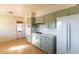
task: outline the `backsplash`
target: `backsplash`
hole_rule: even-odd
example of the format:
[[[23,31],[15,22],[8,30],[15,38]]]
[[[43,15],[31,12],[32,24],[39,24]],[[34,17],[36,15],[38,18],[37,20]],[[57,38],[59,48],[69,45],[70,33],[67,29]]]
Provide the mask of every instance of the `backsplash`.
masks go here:
[[[55,34],[56,35],[55,31],[57,30],[54,28],[53,29],[51,28],[46,27],[46,25],[37,25],[39,26],[35,27],[32,28],[32,32],[41,32],[45,34]]]

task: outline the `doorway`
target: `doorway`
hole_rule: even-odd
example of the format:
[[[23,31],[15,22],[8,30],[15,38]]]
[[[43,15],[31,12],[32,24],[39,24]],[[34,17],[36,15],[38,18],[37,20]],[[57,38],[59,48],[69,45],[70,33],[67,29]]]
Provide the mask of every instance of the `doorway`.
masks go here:
[[[17,33],[17,39],[22,39],[23,37],[23,21],[17,21],[16,29]]]

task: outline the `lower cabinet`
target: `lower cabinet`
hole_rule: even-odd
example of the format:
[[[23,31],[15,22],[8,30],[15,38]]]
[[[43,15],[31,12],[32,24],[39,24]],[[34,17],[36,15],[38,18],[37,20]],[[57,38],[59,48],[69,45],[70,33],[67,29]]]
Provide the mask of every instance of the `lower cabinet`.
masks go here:
[[[30,44],[32,41],[32,36],[31,35],[27,35],[27,40]]]
[[[55,53],[55,41],[54,37],[48,37],[50,36],[46,37],[45,37],[47,42],[46,43],[46,51],[49,53]]]
[[[55,52],[56,48],[55,50],[56,46],[56,42],[55,44],[56,40],[55,42],[56,38],[55,40],[54,36],[50,36],[52,37],[40,34],[33,34],[32,37],[32,44],[41,49],[47,52],[48,53],[52,54],[53,53],[57,53]]]
[[[32,44],[35,45],[35,46],[40,48],[40,35],[38,34],[33,34],[32,37]]]
[[[46,51],[46,41],[44,36],[41,36],[40,42],[41,44],[40,43],[40,48],[45,51]]]
[[[38,34],[36,34],[36,37],[35,42],[36,40],[35,45],[35,46],[40,48],[40,35]]]
[[[46,36],[42,36],[40,40],[40,44],[41,42],[40,47],[41,49],[49,53],[55,53],[55,47],[56,49],[55,43],[56,45],[55,40],[55,38],[53,37]]]

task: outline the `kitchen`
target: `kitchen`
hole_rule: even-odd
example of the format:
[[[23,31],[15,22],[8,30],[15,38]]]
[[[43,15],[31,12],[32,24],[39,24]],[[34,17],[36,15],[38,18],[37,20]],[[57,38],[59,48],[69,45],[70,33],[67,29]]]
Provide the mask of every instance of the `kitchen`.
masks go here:
[[[78,27],[79,23],[78,19],[79,15],[79,5],[75,4],[50,4],[50,5],[48,4],[44,5],[40,4],[36,4],[32,5],[33,4],[27,5],[27,4],[25,5],[11,5],[14,6],[14,7],[12,7],[11,11],[8,11],[8,14],[3,11],[4,13],[3,12],[0,16],[1,21],[0,19],[0,37],[1,35],[0,40],[1,44],[3,42],[12,41],[10,40],[15,40],[16,44],[19,44],[18,40],[24,40],[23,43],[20,41],[23,45],[24,42],[24,44],[28,42],[31,45],[37,48],[37,49],[39,52],[38,48],[39,49],[49,54],[75,54],[79,53],[79,48],[77,46],[79,42],[77,38],[79,38],[78,35]],[[14,12],[16,11],[16,12],[18,11],[19,14],[19,9],[21,9],[20,12],[21,13],[25,13],[25,14],[20,14],[20,15]],[[11,9],[11,6],[9,5],[7,5],[9,6],[4,9],[8,10],[6,9],[10,6]],[[17,9],[15,11],[15,7],[15,6],[18,6],[16,7]],[[17,15],[18,15],[20,16],[14,16]],[[0,6],[1,8],[1,4]],[[2,36],[3,34],[3,38]],[[44,9],[45,8],[47,9]],[[25,12],[28,12],[26,13]]]
[[[32,15],[34,16],[30,19],[33,20],[29,23],[32,23],[28,25],[28,28],[29,26],[31,31],[29,35],[30,40],[28,40],[28,41],[37,47],[47,52],[47,53],[51,53],[49,54],[53,53],[56,54],[54,53],[61,54],[73,54],[77,53],[75,54],[79,53],[79,48],[77,46],[79,41],[75,38],[79,38],[77,37],[79,36],[75,36],[76,34],[78,35],[78,29],[76,29],[76,27],[77,26],[78,28],[78,21],[79,23],[78,19],[79,15],[78,16],[79,5],[77,5],[75,6],[61,10],[60,10],[56,12],[50,13],[45,15],[39,16],[35,18],[35,13],[31,13],[31,17]],[[74,30],[72,30],[72,28],[75,28]],[[30,36],[30,34],[31,34],[33,35]],[[74,32],[75,29],[76,31]],[[73,40],[76,39],[75,41]]]

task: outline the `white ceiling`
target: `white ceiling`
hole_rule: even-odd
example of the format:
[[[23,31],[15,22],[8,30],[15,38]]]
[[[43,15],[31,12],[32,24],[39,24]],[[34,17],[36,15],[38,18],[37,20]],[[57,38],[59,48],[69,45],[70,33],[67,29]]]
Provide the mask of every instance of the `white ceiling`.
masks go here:
[[[26,8],[30,11],[37,12],[35,11],[39,11],[52,6],[55,6],[55,4],[31,4],[29,5],[25,5],[25,9]]]
[[[57,10],[57,6],[59,6],[59,4],[0,4],[0,13],[7,14],[9,14],[8,11],[12,11],[13,13],[13,15],[22,16],[22,17],[26,16],[29,12],[37,12],[50,8],[48,9],[53,8],[55,9],[55,5]],[[60,5],[61,7],[61,4]]]

